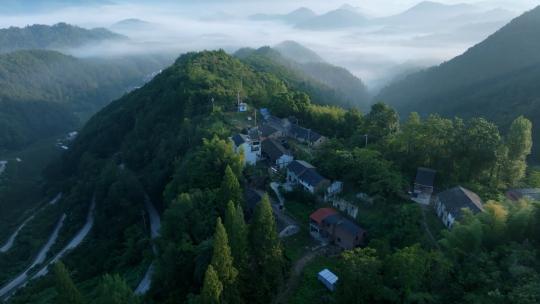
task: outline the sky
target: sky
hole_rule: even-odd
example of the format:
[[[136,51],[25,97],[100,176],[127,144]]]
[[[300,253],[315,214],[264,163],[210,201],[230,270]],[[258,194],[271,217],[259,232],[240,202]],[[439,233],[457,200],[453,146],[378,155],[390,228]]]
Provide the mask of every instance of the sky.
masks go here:
[[[502,21],[477,23],[467,21],[451,27],[445,21],[426,28],[418,27],[413,29],[402,27],[371,27],[321,31],[305,31],[281,22],[254,22],[247,17],[257,13],[287,13],[300,7],[308,7],[320,14],[337,8],[346,3],[357,8],[364,15],[373,18],[397,14],[417,4],[418,0],[355,0],[340,2],[316,0],[201,0],[196,1],[180,0],[163,0],[159,1],[141,0],[134,1],[122,0],[107,0],[121,3],[88,6],[83,8],[77,6],[57,8],[46,11],[33,11],[25,8],[3,14],[0,6],[0,27],[23,26],[37,23],[50,24],[65,22],[88,28],[97,27],[108,27],[121,20],[129,18],[138,18],[152,23],[154,27],[146,31],[120,32],[133,39],[129,44],[97,45],[71,51],[75,56],[121,55],[127,53],[170,51],[180,52],[222,48],[231,52],[241,47],[258,47],[276,44],[285,40],[295,40],[314,50],[330,63],[345,67],[362,79],[371,87],[377,88],[385,84],[397,75],[408,70],[437,64],[455,57],[482,40],[509,21],[510,17]],[[513,17],[540,4],[540,1],[522,0],[489,0],[481,1],[459,0],[436,0],[448,4],[468,3],[486,11],[495,8],[508,10]]]

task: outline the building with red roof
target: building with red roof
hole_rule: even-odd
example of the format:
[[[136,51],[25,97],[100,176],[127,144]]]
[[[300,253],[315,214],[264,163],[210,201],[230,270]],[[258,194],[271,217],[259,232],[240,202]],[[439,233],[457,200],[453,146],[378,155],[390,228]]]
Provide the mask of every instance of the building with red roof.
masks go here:
[[[310,234],[315,238],[324,241],[331,242],[345,249],[351,249],[363,245],[367,233],[355,223],[344,217],[335,210],[331,208],[321,208],[310,215]]]

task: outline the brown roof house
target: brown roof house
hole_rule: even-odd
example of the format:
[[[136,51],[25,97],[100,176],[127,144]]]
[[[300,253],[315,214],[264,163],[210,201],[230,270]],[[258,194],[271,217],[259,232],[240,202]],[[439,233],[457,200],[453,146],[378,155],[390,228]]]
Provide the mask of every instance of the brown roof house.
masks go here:
[[[416,177],[414,183],[414,187],[412,195],[412,200],[420,204],[426,205],[430,205],[431,198],[433,193],[435,176],[437,171],[431,169],[420,167],[417,171]]]
[[[319,240],[331,242],[340,247],[347,250],[363,245],[367,234],[366,231],[350,220],[342,216],[335,210],[331,208],[321,208],[310,215],[310,231],[311,235]]]
[[[473,192],[460,186],[458,186],[440,193],[439,193],[435,203],[435,207],[437,214],[447,228],[451,229],[455,222],[460,220],[463,216],[463,209],[468,209],[475,214],[483,211],[483,203],[479,196]]]

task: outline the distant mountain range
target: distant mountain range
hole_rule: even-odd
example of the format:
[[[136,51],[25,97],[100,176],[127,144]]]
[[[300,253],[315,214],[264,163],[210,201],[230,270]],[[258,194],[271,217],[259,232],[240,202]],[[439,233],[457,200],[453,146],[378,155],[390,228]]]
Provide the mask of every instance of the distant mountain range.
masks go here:
[[[265,20],[284,21],[298,28],[308,30],[331,30],[343,28],[371,26],[388,26],[393,27],[397,26],[407,28],[420,28],[431,25],[436,25],[443,28],[450,26],[457,26],[472,23],[471,24],[500,21],[507,21],[516,16],[511,12],[503,9],[485,10],[473,5],[465,4],[454,4],[452,5],[428,1],[424,1],[414,6],[399,14],[391,16],[379,18],[368,18],[361,10],[350,5],[344,5],[339,8],[320,15],[306,8],[302,8],[294,11],[288,14],[280,15],[272,15],[260,14],[251,16],[250,19],[255,20]]]
[[[471,48],[463,54],[443,64],[411,75],[383,89],[377,99],[388,103],[404,114],[415,110],[421,114],[438,113],[450,117],[456,115],[465,117],[484,116],[506,126],[518,115],[524,115],[531,119],[535,127],[536,151],[540,139],[540,62],[540,6],[515,19],[481,43]]]
[[[235,56],[260,71],[267,72],[277,75],[293,88],[300,91],[304,91],[309,94],[315,103],[333,105],[349,108],[359,108],[367,111],[369,104],[369,95],[366,87],[361,80],[343,68],[334,66],[326,62],[318,55],[311,50],[293,41],[286,41],[272,48],[268,47],[257,49],[244,48],[236,52]]]
[[[106,41],[119,40],[126,40],[127,37],[114,33],[104,28],[86,29],[64,23],[59,23],[52,26],[46,25],[33,25],[22,28],[16,27],[12,27],[4,29],[0,29],[0,53],[23,49],[40,49],[59,50],[71,48],[81,47],[88,44]]]

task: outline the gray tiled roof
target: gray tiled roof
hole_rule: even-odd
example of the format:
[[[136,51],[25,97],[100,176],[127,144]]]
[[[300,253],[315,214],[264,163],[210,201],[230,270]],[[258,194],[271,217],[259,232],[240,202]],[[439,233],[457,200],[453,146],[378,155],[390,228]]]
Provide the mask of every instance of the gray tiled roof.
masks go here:
[[[433,187],[436,173],[436,171],[431,169],[420,167],[417,170],[417,174],[416,176],[415,183],[425,186]]]
[[[478,213],[483,211],[483,205],[482,201],[479,196],[475,193],[471,191],[460,186],[458,186],[440,193],[438,196],[440,200],[445,206],[448,212],[450,213],[458,219],[461,218],[462,214],[461,209],[466,208],[470,209],[474,213]]]
[[[280,143],[273,139],[269,139],[262,142],[262,152],[265,154],[274,162],[280,158],[284,155],[288,155],[289,153],[288,152]]]
[[[305,141],[314,142],[318,140],[323,136],[312,130],[304,128],[296,124],[291,126],[291,130],[290,131],[293,136],[297,138],[305,140]]]
[[[241,145],[246,142],[247,142],[246,138],[241,134],[234,134],[236,135],[232,136],[232,139],[234,143],[237,147]]]
[[[287,168],[291,171],[298,176],[302,175],[307,169],[314,169],[315,167],[308,163],[304,161],[300,160],[295,160],[289,164]]]
[[[366,231],[353,222],[347,219],[343,219],[341,222],[336,225],[336,234],[340,234],[344,233],[348,234],[352,236],[356,236],[361,234],[365,232]]]

